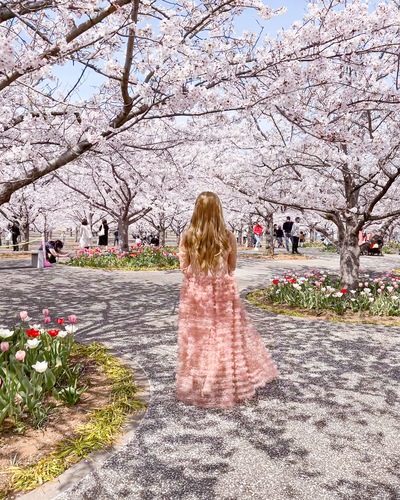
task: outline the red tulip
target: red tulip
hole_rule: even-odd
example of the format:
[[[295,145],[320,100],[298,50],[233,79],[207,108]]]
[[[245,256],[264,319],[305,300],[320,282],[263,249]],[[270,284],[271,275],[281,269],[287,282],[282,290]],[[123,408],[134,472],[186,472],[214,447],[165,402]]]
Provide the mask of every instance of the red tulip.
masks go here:
[[[65,321],[65,319],[63,318],[57,318],[56,321],[59,325],[63,325]]]
[[[27,336],[31,338],[35,338],[39,336],[40,335],[40,331],[32,328],[28,330],[26,330],[26,332]]]
[[[344,288],[345,289],[341,289],[340,291],[342,294],[346,294],[348,290]]]
[[[271,282],[275,285],[278,285],[279,284],[279,280],[278,279],[275,279]]]
[[[60,330],[54,329],[50,330],[48,330],[48,334],[52,337],[56,337],[58,335],[59,331]]]

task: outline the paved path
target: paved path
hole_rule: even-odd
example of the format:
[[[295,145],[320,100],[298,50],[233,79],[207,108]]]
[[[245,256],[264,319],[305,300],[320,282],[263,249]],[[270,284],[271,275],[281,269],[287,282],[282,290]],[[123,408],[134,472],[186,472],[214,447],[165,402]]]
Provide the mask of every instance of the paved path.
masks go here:
[[[174,400],[174,371],[176,356],[178,296],[181,279],[179,272],[124,273],[58,267],[42,271],[23,267],[23,262],[1,260],[0,265],[0,324],[12,324],[12,313],[26,308],[33,316],[44,307],[60,314],[76,313],[81,319],[78,337],[86,341],[101,341],[131,356],[147,372],[152,388],[152,399],[147,413],[134,438],[100,467],[59,496],[57,500],[150,499],[192,500],[233,499],[288,500],[294,499],[321,500],[394,500],[400,498],[399,412],[399,329],[324,322],[289,318],[250,308],[251,315],[280,368],[281,378],[260,391],[256,400],[232,410],[205,410],[187,406]],[[316,268],[337,269],[338,256],[325,254],[312,261],[268,261],[241,259],[236,275],[242,291],[267,284],[270,278],[288,268]],[[377,271],[400,267],[400,256],[363,257],[362,266]]]

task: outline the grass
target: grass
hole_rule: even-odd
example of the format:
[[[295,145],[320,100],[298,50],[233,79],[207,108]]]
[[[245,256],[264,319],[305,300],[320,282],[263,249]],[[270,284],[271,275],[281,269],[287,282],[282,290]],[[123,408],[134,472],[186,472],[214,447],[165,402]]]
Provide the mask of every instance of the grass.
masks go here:
[[[93,452],[101,449],[112,444],[120,433],[123,425],[130,414],[143,409],[146,405],[137,397],[138,389],[133,382],[131,370],[123,365],[118,359],[108,353],[105,347],[97,342],[89,345],[75,344],[73,354],[90,358],[103,369],[111,384],[112,391],[110,403],[106,407],[95,409],[90,413],[89,420],[77,429],[75,435],[71,438],[66,438],[58,443],[57,449],[48,456],[28,466],[22,467],[12,466],[9,470],[13,473],[9,483],[8,490],[0,492],[0,500],[4,500],[17,492],[26,492],[34,489],[46,482],[53,480],[70,467]]]
[[[386,317],[363,315],[356,313],[347,312],[345,315],[339,315],[331,311],[315,311],[297,308],[287,305],[279,304],[279,305],[266,301],[263,290],[255,290],[246,296],[247,301],[254,306],[278,314],[311,319],[318,319],[326,321],[351,323],[360,324],[372,324],[384,326],[400,326],[400,319],[397,317]]]

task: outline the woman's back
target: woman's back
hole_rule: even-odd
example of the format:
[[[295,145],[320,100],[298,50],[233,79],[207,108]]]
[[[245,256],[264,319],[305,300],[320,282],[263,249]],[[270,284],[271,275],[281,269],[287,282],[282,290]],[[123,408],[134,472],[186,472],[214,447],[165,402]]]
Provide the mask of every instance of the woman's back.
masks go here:
[[[179,253],[181,269],[188,277],[192,276],[201,277],[220,277],[226,275],[232,275],[236,267],[237,253],[237,248],[236,239],[232,232],[228,232],[229,248],[221,252],[219,256],[214,256],[215,268],[211,271],[204,271],[201,266],[195,258],[194,254],[195,248],[191,251],[187,248],[186,233],[183,234],[179,249]]]

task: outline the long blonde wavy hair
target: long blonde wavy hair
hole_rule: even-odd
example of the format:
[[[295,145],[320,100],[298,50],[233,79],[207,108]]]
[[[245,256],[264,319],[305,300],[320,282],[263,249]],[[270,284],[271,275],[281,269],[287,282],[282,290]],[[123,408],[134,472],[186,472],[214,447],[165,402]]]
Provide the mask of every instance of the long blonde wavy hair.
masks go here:
[[[195,267],[206,273],[215,271],[223,253],[230,250],[229,233],[224,222],[222,207],[220,199],[215,193],[209,192],[203,192],[197,197],[189,228],[185,234],[185,238],[183,244],[190,256],[191,264]]]

